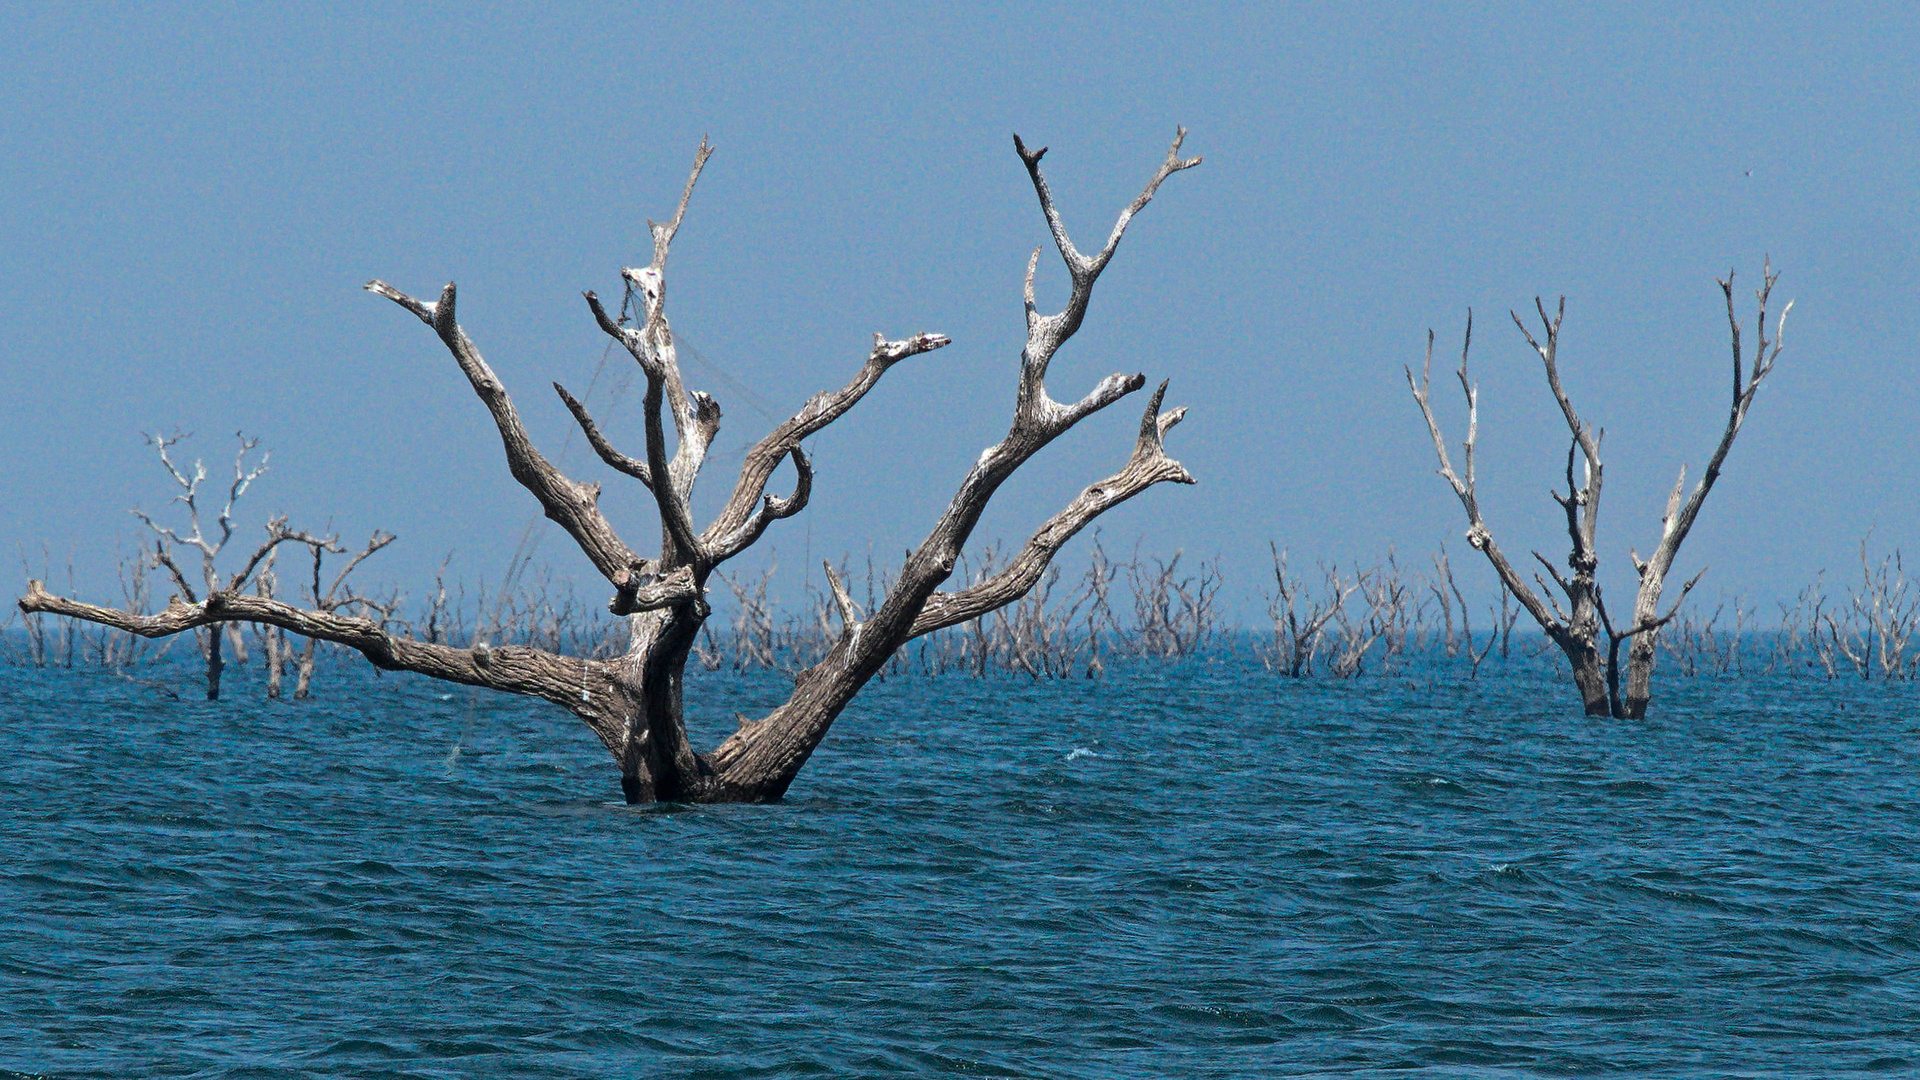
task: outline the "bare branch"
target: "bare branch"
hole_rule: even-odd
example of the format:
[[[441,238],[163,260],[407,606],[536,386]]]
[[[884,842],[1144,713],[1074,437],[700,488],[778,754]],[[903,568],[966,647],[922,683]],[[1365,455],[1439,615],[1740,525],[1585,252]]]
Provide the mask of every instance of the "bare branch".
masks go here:
[[[172,558],[165,543],[157,540],[152,557],[154,566],[166,569],[185,600],[190,603],[198,603],[198,597],[178,565]]]
[[[796,470],[796,482],[792,493],[784,498],[763,494],[762,502],[752,515],[732,533],[706,541],[706,555],[711,565],[718,565],[755,543],[773,521],[791,517],[800,512],[809,501],[813,477],[811,465],[802,448],[796,444],[790,448],[789,454]]]
[[[234,463],[234,478],[227,497],[217,519],[222,531],[221,541],[215,548],[224,547],[225,542],[230,539],[233,531],[232,517],[234,504],[254,481],[267,471],[270,452],[263,453],[256,467],[249,471],[244,468],[245,455],[260,444],[258,437],[250,439],[241,432],[235,432],[240,444]]]
[[[1758,342],[1752,356],[1750,374],[1743,380],[1742,329],[1733,303],[1733,272],[1718,282],[1725,297],[1732,353],[1732,393],[1726,426],[1704,472],[1685,502],[1675,510],[1675,500],[1670,500],[1669,513],[1663,521],[1663,540],[1649,560],[1664,574],[1694,523],[1709,491],[1719,476],[1727,456],[1763,380],[1772,372],[1783,345],[1785,319],[1792,306],[1791,302],[1781,313],[1773,341],[1766,338],[1767,306],[1778,275],[1771,270],[1770,261],[1763,265],[1762,286],[1756,290]]]
[[[1573,586],[1562,576],[1548,559],[1538,551],[1531,552],[1559,587],[1572,598],[1574,594]]]
[[[829,560],[823,560],[823,566],[836,607],[841,617],[844,631],[848,635],[857,634],[862,626],[858,610],[838,572]]]
[[[1105,244],[1095,256],[1088,258],[1079,252],[1069,237],[1040,167],[1041,160],[1047,151],[1046,146],[1030,152],[1017,132],[1013,137],[1016,149],[1028,171],[1052,235],[1079,293],[1083,277],[1088,288],[1110,260],[1132,218],[1151,201],[1163,181],[1172,174],[1202,164],[1202,158],[1181,159],[1177,155],[1187,133],[1185,127],[1177,127],[1175,136],[1161,165],[1142,191],[1120,214]],[[1084,299],[1079,307],[1084,311]]]
[[[1172,174],[1201,164],[1202,158],[1181,159],[1177,154],[1187,131],[1179,127],[1163,161],[1141,193],[1120,214],[1102,250],[1090,258],[1079,252],[1069,237],[1039,163],[1047,148],[1030,151],[1016,133],[1015,147],[1028,172],[1051,233],[1070,276],[1069,301],[1058,314],[1043,317],[1033,313],[1031,284],[1034,261],[1030,260],[1026,290],[1029,334],[1025,351],[1017,410],[1030,424],[1051,426],[1057,435],[1089,413],[1118,397],[1107,398],[1114,376],[1105,381],[1079,405],[1068,409],[1049,399],[1044,381],[1056,350],[1077,332],[1089,303],[1095,282],[1110,260],[1133,217],[1152,199],[1161,183]]]
[[[1555,314],[1550,318],[1545,311],[1543,301],[1536,296],[1536,309],[1542,324],[1546,340],[1544,345],[1534,337],[1517,312],[1510,312],[1512,319],[1528,343],[1541,358],[1550,388],[1562,412],[1570,431],[1593,468],[1597,470],[1600,462],[1599,449],[1591,426],[1580,419],[1563,387],[1557,366],[1557,352],[1558,336],[1565,312],[1565,296],[1560,299]]]
[[[161,614],[145,615],[88,604],[50,594],[39,580],[32,580],[17,606],[25,613],[43,612],[85,620],[148,638],[158,638],[221,622],[250,622],[279,627],[305,637],[334,642],[358,650],[377,666],[389,670],[406,670],[449,681],[541,697],[577,712],[583,678],[602,685],[608,680],[605,663],[579,660],[521,646],[461,649],[394,636],[369,619],[298,608],[274,599],[241,593],[216,593],[203,603],[171,603]]]
[[[721,411],[710,395],[686,392],[677,361],[677,348],[666,314],[664,265],[700,174],[713,149],[704,137],[673,219],[665,225],[649,221],[654,247],[653,260],[646,268],[623,268],[622,276],[641,299],[643,316],[639,330],[624,328],[607,316],[596,295],[589,291],[585,296],[602,330],[622,343],[640,364],[649,381],[643,408],[647,445],[647,471],[666,537],[661,560],[669,565],[702,561],[706,558],[692,524],[689,506],[693,485],[721,419]],[[672,457],[668,458],[661,415],[663,408],[671,415],[678,445]]]
[[[345,567],[341,569],[326,593],[326,601],[334,601],[342,584],[358,565],[397,539],[397,535],[377,529],[370,538],[365,548],[351,558]]]
[[[670,387],[679,387],[679,378],[662,307],[662,280],[652,267],[640,273],[651,274],[643,290],[648,298],[648,322],[641,332],[622,326],[608,316],[594,292],[583,294],[602,330],[620,342],[639,363],[648,381],[642,409],[646,434],[648,486],[655,498],[665,535],[662,562],[677,564],[702,559],[702,547],[694,532],[689,509],[689,497],[693,476],[718,426],[719,410],[704,394],[701,401],[710,408],[702,423],[675,404],[674,421],[681,440],[679,451],[670,459],[661,415]],[[696,429],[697,450],[689,440],[689,427]],[[685,404],[683,390],[675,400]],[[667,478],[665,483],[652,482],[659,477]]]
[[[1470,546],[1484,553],[1507,589],[1550,635],[1566,620],[1555,602],[1551,611],[1501,551],[1483,518],[1478,504],[1474,468],[1478,429],[1478,390],[1467,373],[1472,331],[1472,313],[1469,309],[1457,377],[1468,411],[1467,435],[1463,443],[1465,477],[1456,472],[1447,451],[1446,442],[1431,402],[1431,367],[1435,335],[1429,330],[1421,377],[1417,381],[1409,367],[1403,366],[1409,388],[1428,428],[1439,465],[1438,473],[1449,482],[1469,519],[1466,537]]]
[[[853,408],[892,366],[904,359],[947,346],[951,339],[942,334],[924,333],[893,342],[876,333],[869,357],[851,381],[837,391],[816,393],[797,413],[763,438],[748,452],[730,499],[701,537],[715,563],[732,556],[759,537],[758,532],[737,548],[726,538],[738,536],[763,509],[763,496],[766,484],[781,461],[793,455],[800,443]],[[795,458],[797,469],[803,459]]]
[[[300,531],[288,528],[286,515],[281,515],[270,520],[265,527],[267,538],[251,555],[239,571],[228,579],[224,587],[229,590],[240,590],[262,560],[270,557],[272,552],[280,543],[292,541],[306,543],[310,545],[332,542],[320,540]]]
[[[650,491],[653,486],[651,474],[646,463],[622,454],[610,444],[581,403],[576,399],[557,381],[552,385],[576,420],[591,446],[604,462],[616,470],[637,480]]]
[[[663,269],[671,243],[684,219],[693,192],[704,166],[715,150],[704,135],[697,151],[684,190],[672,218],[664,226],[649,220],[648,224],[654,247],[652,268],[658,271]]]
[[[540,503],[546,516],[564,528],[596,568],[609,581],[639,561],[598,508],[599,485],[576,483],[565,476],[535,449],[504,386],[455,320],[456,286],[449,281],[438,302],[427,304],[416,300],[376,279],[365,287],[371,292],[387,297],[433,326],[495,421],[511,473]]]
[[[994,576],[956,593],[933,593],[914,622],[909,636],[914,637],[970,620],[1018,600],[1034,586],[1058,549],[1100,514],[1159,482],[1195,483],[1185,468],[1164,453],[1164,435],[1184,417],[1185,408],[1160,412],[1167,384],[1163,382],[1149,401],[1130,460],[1120,472],[1089,487],[1039,529],[1020,552]]]

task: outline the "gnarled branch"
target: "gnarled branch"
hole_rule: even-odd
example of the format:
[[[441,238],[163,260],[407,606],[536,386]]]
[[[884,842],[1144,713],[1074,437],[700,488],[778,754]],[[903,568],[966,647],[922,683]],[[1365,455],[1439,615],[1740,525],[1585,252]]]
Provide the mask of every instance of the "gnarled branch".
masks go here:
[[[838,390],[816,393],[792,416],[755,444],[748,452],[728,502],[701,536],[715,564],[738,553],[739,547],[730,548],[728,538],[740,535],[756,516],[764,512],[763,494],[767,483],[781,461],[793,454],[801,442],[842,416],[858,403],[891,367],[904,359],[947,346],[952,340],[943,334],[924,333],[900,340],[888,340],[877,332],[868,358],[852,379]],[[795,457],[796,467],[804,469],[803,458]]]
[[[773,521],[791,517],[804,509],[810,497],[813,475],[811,464],[800,446],[796,443],[788,449],[796,471],[796,481],[792,493],[784,498],[766,494],[752,515],[730,534],[706,540],[706,555],[712,565],[717,565],[755,543]]]
[[[1164,454],[1164,435],[1184,417],[1185,407],[1160,412],[1167,385],[1163,380],[1147,406],[1132,455],[1121,471],[1086,488],[1066,507],[1037,529],[1024,548],[993,576],[955,593],[933,593],[911,627],[911,638],[971,620],[1015,602],[1036,584],[1058,549],[1101,514],[1160,482],[1191,484],[1196,481],[1180,463]]]
[[[646,463],[625,455],[611,445],[584,406],[568,392],[562,384],[554,382],[553,387],[577,422],[594,451],[610,467],[637,480],[650,491],[653,486],[651,473]]]
[[[574,659],[519,645],[460,649],[393,635],[372,620],[325,611],[302,609],[271,598],[221,591],[200,603],[173,602],[161,613],[145,615],[90,604],[50,594],[39,580],[32,580],[18,605],[23,612],[62,615],[97,623],[144,637],[157,638],[220,622],[250,622],[279,627],[302,636],[337,643],[358,650],[379,668],[417,672],[435,678],[498,690],[540,697],[577,711],[583,682],[605,683],[604,663]]]

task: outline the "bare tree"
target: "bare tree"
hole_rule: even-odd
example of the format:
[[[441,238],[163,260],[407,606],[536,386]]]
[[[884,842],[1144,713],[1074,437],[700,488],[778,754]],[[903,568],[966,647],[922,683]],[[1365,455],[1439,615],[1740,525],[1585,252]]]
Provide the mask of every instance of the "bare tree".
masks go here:
[[[1565,576],[1538,550],[1532,553],[1566,600],[1564,608],[1537,573],[1533,581],[1542,587],[1537,594],[1497,545],[1479,506],[1474,467],[1479,392],[1466,373],[1473,324],[1469,313],[1458,376],[1467,407],[1467,434],[1463,444],[1464,474],[1455,471],[1431,403],[1431,370],[1434,336],[1430,330],[1421,378],[1405,368],[1407,382],[1426,422],[1438,459],[1440,473],[1454,490],[1468,516],[1468,544],[1486,555],[1502,582],[1567,657],[1585,710],[1590,715],[1642,718],[1648,704],[1657,630],[1672,618],[1701,575],[1689,579],[1664,615],[1659,611],[1667,574],[1719,473],[1761,384],[1776,364],[1790,304],[1781,312],[1772,342],[1766,337],[1767,305],[1777,277],[1767,265],[1758,291],[1758,340],[1748,368],[1734,297],[1732,272],[1720,282],[1732,339],[1732,397],[1726,426],[1702,476],[1684,502],[1686,470],[1683,465],[1663,515],[1661,537],[1648,560],[1629,552],[1639,580],[1631,623],[1616,629],[1597,581],[1597,526],[1603,475],[1600,448],[1604,433],[1580,418],[1563,387],[1557,364],[1557,347],[1565,300],[1550,318],[1538,298],[1535,303],[1545,340],[1537,339],[1517,313],[1511,313],[1514,322],[1543,363],[1547,382],[1571,433],[1565,469],[1567,494],[1551,493],[1564,512],[1571,547]],[[1621,696],[1619,649],[1630,641],[1626,693]],[[1600,651],[1599,634],[1607,636],[1605,656]]]
[[[322,591],[324,557],[328,554],[345,554],[347,550],[339,545],[337,536],[315,537],[304,534],[294,537],[308,547],[311,560],[311,575],[308,597],[314,611],[330,615],[345,608],[369,617],[384,629],[385,624],[394,614],[397,604],[373,599],[354,592],[346,583],[350,575],[367,559],[396,540],[396,535],[377,529],[364,548],[353,556]],[[316,660],[317,639],[309,636],[299,656],[294,697],[297,701],[309,698]],[[269,696],[277,696],[276,687],[270,685]]]
[[[1133,600],[1134,618],[1129,637],[1130,647],[1139,655],[1166,659],[1189,656],[1203,649],[1216,631],[1215,601],[1222,582],[1216,562],[1202,561],[1196,575],[1181,577],[1177,575],[1183,553],[1177,550],[1170,561],[1151,556],[1143,559],[1137,551],[1125,567]]]
[[[1315,659],[1326,640],[1326,628],[1360,584],[1340,582],[1335,571],[1328,571],[1328,587],[1318,599],[1309,595],[1304,581],[1290,573],[1286,552],[1270,541],[1276,590],[1268,597],[1268,613],[1273,625],[1271,646],[1262,645],[1256,650],[1266,668],[1294,678],[1301,678],[1311,674]]]
[[[1130,458],[1118,472],[1085,488],[994,575],[952,592],[941,592],[991,497],[1018,468],[1077,423],[1146,385],[1141,374],[1113,374],[1071,405],[1053,400],[1045,384],[1050,362],[1081,325],[1094,290],[1131,221],[1169,176],[1201,162],[1179,157],[1182,128],[1143,190],[1122,212],[1100,249],[1088,255],[1073,244],[1040,167],[1045,151],[1014,141],[1071,284],[1064,309],[1047,315],[1037,308],[1034,281],[1042,250],[1035,248],[1025,274],[1026,337],[1010,431],[975,460],[946,511],[897,572],[876,608],[863,616],[843,601],[841,633],[824,659],[798,674],[789,700],[702,755],[690,747],[683,719],[683,670],[709,611],[705,585],[716,568],[757,541],[773,522],[799,513],[811,495],[812,469],[800,443],[850,410],[894,364],[950,343],[939,333],[875,342],[865,362],[844,387],[819,393],[750,449],[725,506],[703,531],[692,523],[689,495],[722,419],[714,398],[685,388],[667,315],[665,263],[711,148],[703,141],[677,208],[666,224],[652,224],[651,263],[621,272],[639,302],[638,328],[613,317],[591,291],[584,298],[601,329],[630,353],[646,377],[644,458],[629,457],[612,446],[579,400],[555,386],[602,461],[650,491],[663,529],[658,557],[642,558],[617,534],[598,506],[600,486],[571,480],[535,448],[506,389],[456,319],[456,287],[449,282],[436,301],[421,301],[377,279],[366,288],[395,302],[435,331],[489,411],[499,431],[510,471],[614,588],[608,610],[630,620],[630,648],[617,659],[597,660],[515,645],[458,648],[399,635],[367,617],[299,607],[231,589],[182,599],[146,619],[54,597],[36,580],[20,603],[24,611],[58,611],[158,637],[225,621],[254,621],[357,649],[379,667],[542,698],[567,709],[588,724],[618,764],[627,801],[766,801],[780,798],[848,702],[910,640],[1011,604],[1027,593],[1063,544],[1100,514],[1159,482],[1192,483],[1190,473],[1164,453],[1163,439],[1185,410],[1161,411],[1165,384],[1150,397]],[[796,485],[785,498],[765,494],[766,484],[786,460],[794,465]],[[668,422],[678,443],[669,451]]]
[[[145,437],[180,490],[171,501],[184,506],[189,530],[185,535],[168,526],[163,526],[138,508],[131,512],[157,536],[150,556],[152,568],[164,568],[188,603],[197,600],[196,589],[174,557],[175,549],[189,549],[199,556],[199,582],[209,596],[224,586],[216,561],[235,531],[234,505],[267,469],[270,453],[264,451],[250,469],[246,457],[259,446],[259,439],[236,433],[239,445],[235,455],[232,480],[215,520],[216,532],[211,535],[202,527],[200,486],[208,477],[202,460],[195,459],[190,476],[171,459],[170,449],[190,436],[177,432],[170,436],[150,434]],[[236,660],[245,663],[244,647],[236,626],[214,622],[195,632],[206,667],[207,699],[218,700],[225,663],[223,637],[230,637]],[[226,584],[237,588],[242,582],[235,580]]]
[[[208,598],[223,593],[238,593],[282,542],[319,543],[314,537],[289,527],[285,515],[273,518],[265,526],[266,538],[233,574],[223,577],[217,561],[235,533],[234,506],[268,467],[268,452],[249,468],[247,458],[259,445],[259,440],[238,432],[232,477],[210,533],[203,525],[200,486],[208,477],[203,461],[196,459],[190,475],[172,460],[169,450],[189,436],[183,432],[169,436],[147,435],[147,440],[180,490],[171,501],[185,508],[188,532],[184,533],[159,523],[138,508],[131,512],[156,535],[154,546],[140,570],[164,569],[178,591],[170,600],[169,609],[180,599],[189,605],[202,604],[197,589],[174,555],[180,549],[199,556],[198,579]],[[247,658],[238,620],[205,620],[193,626],[206,667],[207,700],[219,700],[226,648],[230,647],[237,662],[245,663]],[[139,635],[143,630],[107,620],[92,619]],[[271,659],[278,661],[280,652],[275,648]],[[263,595],[271,596],[271,583]]]

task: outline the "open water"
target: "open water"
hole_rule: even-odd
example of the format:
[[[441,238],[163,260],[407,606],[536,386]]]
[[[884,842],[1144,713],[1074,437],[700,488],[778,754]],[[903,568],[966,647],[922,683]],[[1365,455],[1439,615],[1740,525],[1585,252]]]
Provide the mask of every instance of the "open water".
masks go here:
[[[1910,687],[1810,681],[1673,681],[1646,723],[1586,720],[1545,677],[1505,674],[1476,684],[1395,679],[1296,683],[1218,662],[1134,670],[1089,684],[917,677],[875,685],[840,722],[782,806],[636,810],[618,804],[617,776],[582,726],[540,705],[343,668],[310,703],[266,702],[241,680],[216,704],[99,673],[0,669],[0,1077],[1497,1077],[1820,1077],[1920,1074],[1920,699]],[[708,728],[778,698],[779,679],[701,676],[689,694]]]

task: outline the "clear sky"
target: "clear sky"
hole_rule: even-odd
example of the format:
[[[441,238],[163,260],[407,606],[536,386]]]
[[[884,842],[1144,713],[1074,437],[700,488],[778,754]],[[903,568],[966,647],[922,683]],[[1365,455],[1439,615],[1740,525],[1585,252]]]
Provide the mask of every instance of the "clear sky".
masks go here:
[[[272,510],[312,527],[400,533],[377,576],[417,589],[450,549],[457,574],[495,576],[537,514],[507,474],[487,415],[427,328],[359,287],[374,276],[424,296],[456,279],[463,322],[511,389],[541,446],[610,489],[603,502],[637,547],[654,536],[645,494],[592,461],[547,383],[583,390],[616,438],[638,451],[638,379],[617,356],[594,381],[605,349],[578,292],[619,293],[618,267],[644,261],[644,218],[667,216],[702,134],[717,145],[669,268],[675,328],[712,365],[686,368],[727,410],[700,505],[713,506],[744,446],[816,390],[845,381],[873,333],[947,332],[955,345],[905,364],[819,442],[813,507],[762,542],[787,567],[842,550],[891,557],[923,535],[980,449],[1005,432],[1021,338],[1020,273],[1045,228],[1008,135],[1040,143],[1069,224],[1089,247],[1151,172],[1178,122],[1206,165],[1171,179],[1128,236],[1051,382],[1068,399],[1114,369],[1172,378],[1170,401],[1192,408],[1170,445],[1201,485],[1157,488],[1104,520],[1109,545],[1222,557],[1238,610],[1253,614],[1269,538],[1304,561],[1463,549],[1461,519],[1400,376],[1433,327],[1451,353],[1467,308],[1477,311],[1484,502],[1504,546],[1565,554],[1549,498],[1566,440],[1534,359],[1504,316],[1542,294],[1569,298],[1561,361],[1575,402],[1608,433],[1602,574],[1624,592],[1627,546],[1650,547],[1675,469],[1705,460],[1726,414],[1730,363],[1717,276],[1737,268],[1744,303],[1768,253],[1795,308],[1780,369],[1763,392],[1679,567],[1712,566],[1702,595],[1788,596],[1824,566],[1843,573],[1863,535],[1886,547],[1920,541],[1915,490],[1920,24],[1909,8],[1820,5],[1056,7],[1035,4],[755,10],[725,5],[12,5],[0,43],[0,389],[9,405],[0,433],[0,549],[75,558],[82,583],[107,584],[115,552],[139,538],[129,507],[158,508],[170,493],[139,432],[182,428],[217,470],[238,428],[272,446],[272,471],[243,506],[249,536]],[[1126,457],[1138,408],[1129,402],[1083,425],[1023,471],[995,502],[984,532],[1013,541]],[[576,577],[592,573],[564,537],[540,521],[541,557]],[[1041,277],[1043,305],[1064,295],[1050,251]]]

